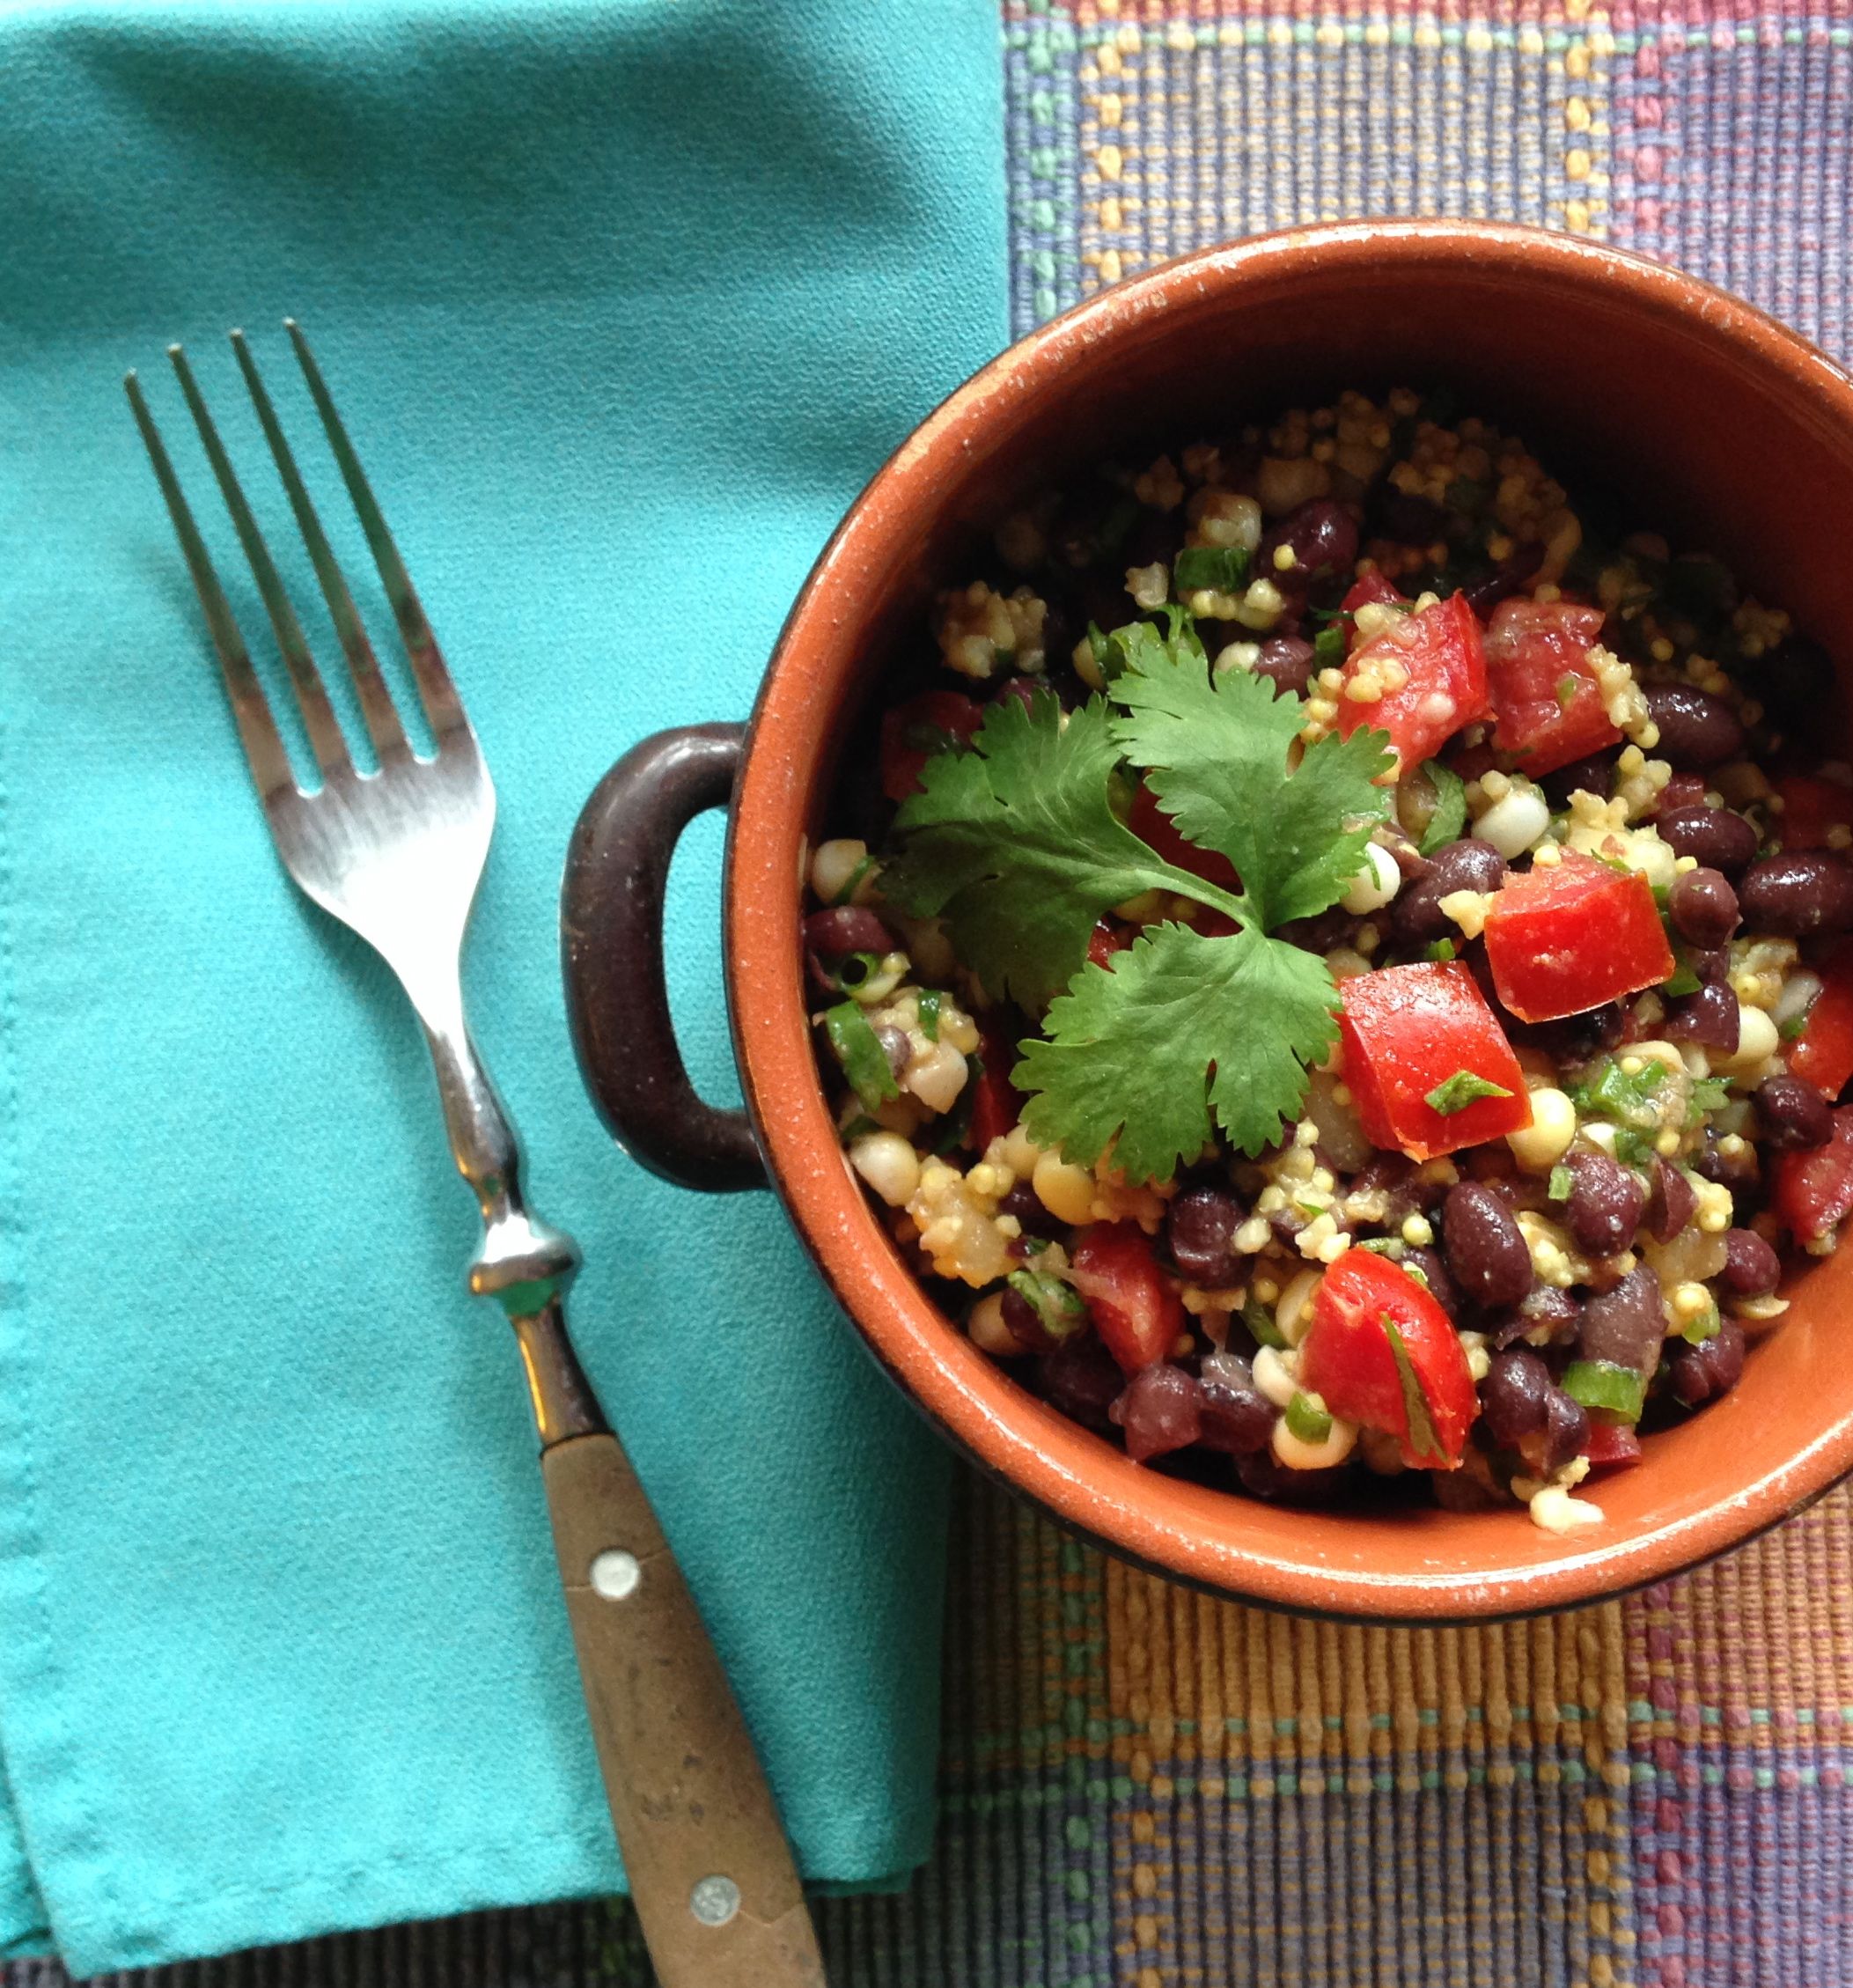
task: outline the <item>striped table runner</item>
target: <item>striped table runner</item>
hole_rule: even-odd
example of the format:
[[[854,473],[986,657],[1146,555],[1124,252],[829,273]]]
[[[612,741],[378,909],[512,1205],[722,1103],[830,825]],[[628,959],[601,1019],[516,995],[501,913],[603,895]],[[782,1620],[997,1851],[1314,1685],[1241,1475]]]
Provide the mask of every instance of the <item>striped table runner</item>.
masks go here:
[[[1417,1631],[1318,1624],[1209,1601],[1111,1562],[973,1479],[960,1501],[948,1639],[944,1822],[937,1857],[906,1898],[829,1901],[822,1912],[838,1988],[1832,1988],[1852,1980],[1853,1506],[1845,1491],[1724,1562],[1615,1604],[1492,1630]],[[1673,261],[1754,298],[1846,359],[1853,342],[1848,252],[1853,126],[1853,0],[1484,5],[1233,4],[1231,0],[1005,0],[1002,18],[1015,323],[1024,331],[1105,283],[1190,247],[1294,222],[1374,213],[1483,214],[1570,230]],[[631,1988],[650,1977],[628,1910],[590,1906],[496,1914],[118,1979],[123,1988]],[[4,1972],[5,1988],[55,1988],[58,1970],[28,1963]]]

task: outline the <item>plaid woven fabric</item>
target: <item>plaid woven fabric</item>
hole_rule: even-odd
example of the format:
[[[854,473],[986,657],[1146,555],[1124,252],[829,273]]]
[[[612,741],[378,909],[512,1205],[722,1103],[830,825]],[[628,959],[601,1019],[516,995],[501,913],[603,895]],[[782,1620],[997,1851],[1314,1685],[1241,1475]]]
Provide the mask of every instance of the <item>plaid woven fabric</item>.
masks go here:
[[[937,1858],[906,1898],[831,1901],[822,1915],[839,1988],[1826,1988],[1852,1981],[1853,1505],[1844,1491],[1726,1561],[1621,1602],[1515,1626],[1423,1631],[1336,1626],[1217,1603],[1108,1561],[974,1480],[960,1505],[949,1634],[944,1821]],[[1101,285],[1190,247],[1294,222],[1375,213],[1484,214],[1566,229],[1670,259],[1754,298],[1845,359],[1853,342],[1848,248],[1853,124],[1853,1],[1423,7],[1006,0],[1004,18],[1015,322],[1025,330]],[[629,1911],[594,1906],[481,1917],[134,1977],[144,1988],[550,1988],[649,1979]],[[10,1970],[7,1988],[53,1988],[55,1968]]]

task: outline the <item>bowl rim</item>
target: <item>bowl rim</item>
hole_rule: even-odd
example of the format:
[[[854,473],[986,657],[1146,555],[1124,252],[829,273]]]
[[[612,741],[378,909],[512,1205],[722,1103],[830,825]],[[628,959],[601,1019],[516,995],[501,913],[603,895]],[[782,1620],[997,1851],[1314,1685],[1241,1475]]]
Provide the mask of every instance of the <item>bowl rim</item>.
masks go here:
[[[1290,228],[1182,255],[1098,293],[1026,335],[951,393],[895,450],[846,512],[800,591],[780,634],[753,711],[728,830],[723,887],[725,976],[736,1063],[769,1175],[798,1234],[867,1346],[908,1399],[969,1459],[1072,1530],[1126,1560],[1220,1595],[1275,1609],[1355,1620],[1435,1624],[1508,1619],[1607,1599],[1678,1573],[1754,1537],[1820,1498],[1853,1469],[1853,1412],[1840,1417],[1758,1478],[1666,1521],[1607,1540],[1585,1533],[1549,1558],[1490,1570],[1445,1565],[1384,1572],[1370,1565],[1367,1541],[1379,1521],[1351,1513],[1360,1551],[1342,1567],[1218,1540],[1151,1510],[1153,1480],[1188,1495],[1200,1490],[1148,1471],[1037,1399],[952,1329],[901,1259],[842,1158],[815,1070],[790,924],[792,824],[801,843],[810,789],[795,777],[795,758],[820,752],[832,730],[804,679],[842,621],[832,597],[895,563],[877,558],[888,516],[1004,404],[1033,394],[1073,363],[1184,296],[1210,303],[1261,273],[1280,277],[1463,261],[1530,283],[1553,273],[1581,285],[1616,285],[1627,307],[1727,346],[1800,404],[1818,397],[1820,420],[1853,436],[1853,380],[1807,339],[1755,306],[1692,276],[1605,244],[1513,224],[1408,218]],[[1201,1498],[1247,1506],[1230,1492],[1202,1489]]]

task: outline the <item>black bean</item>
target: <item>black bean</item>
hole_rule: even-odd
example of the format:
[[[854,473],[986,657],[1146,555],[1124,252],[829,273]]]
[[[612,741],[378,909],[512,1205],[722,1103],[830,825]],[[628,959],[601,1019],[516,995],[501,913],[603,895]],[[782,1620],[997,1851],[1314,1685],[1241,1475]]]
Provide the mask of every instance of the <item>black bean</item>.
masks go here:
[[[1770,1294],[1777,1288],[1782,1272],[1781,1260],[1775,1248],[1754,1230],[1736,1226],[1726,1233],[1726,1263],[1717,1279],[1731,1294],[1742,1297],[1758,1297]]]
[[[1690,857],[1697,863],[1730,877],[1738,876],[1754,858],[1759,843],[1756,830],[1744,816],[1729,808],[1707,806],[1702,803],[1668,809],[1664,804],[1653,822],[1658,832],[1680,857]]]
[[[1177,1366],[1160,1362],[1144,1368],[1135,1376],[1109,1410],[1109,1419],[1122,1429],[1128,1454],[1136,1462],[1181,1449],[1197,1441],[1202,1431],[1201,1392],[1197,1380]]]
[[[1262,576],[1290,585],[1299,580],[1349,573],[1357,558],[1360,534],[1356,521],[1342,504],[1329,498],[1317,498],[1302,504],[1270,529],[1261,542],[1256,568]],[[1295,563],[1283,572],[1275,563],[1274,553],[1280,545],[1291,547]]]
[[[896,940],[877,913],[860,906],[837,906],[813,913],[804,921],[804,944],[827,961],[836,961],[852,954],[864,951],[880,956],[894,949]]]
[[[1313,645],[1298,635],[1273,635],[1261,643],[1254,673],[1272,681],[1279,691],[1303,697],[1311,681],[1315,654]]]
[[[1032,707],[1038,695],[1051,695],[1050,688],[1040,676],[1023,675],[1019,674],[1005,679],[989,701],[994,704],[1011,701],[1020,703],[1026,710]]]
[[[1716,868],[1702,866],[1676,875],[1668,893],[1667,909],[1678,934],[1695,946],[1710,949],[1723,946],[1739,923],[1737,895],[1725,876]]]
[[[1481,620],[1487,620],[1498,603],[1520,590],[1541,564],[1545,549],[1540,541],[1532,541],[1518,547],[1484,577],[1462,589],[1471,611]]]
[[[1620,1003],[1613,1002],[1541,1026],[1536,1040],[1562,1063],[1569,1064],[1582,1064],[1619,1045],[1625,1031],[1626,1015]]]
[[[1615,754],[1590,755],[1541,777],[1540,783],[1548,799],[1556,808],[1567,807],[1570,795],[1577,791],[1589,792],[1606,800],[1612,794],[1616,769]]]
[[[1351,1476],[1346,1465],[1307,1470],[1296,1469],[1281,1463],[1268,1447],[1235,1458],[1236,1473],[1246,1491],[1265,1500],[1298,1506],[1319,1506],[1329,1504],[1343,1494]]]
[[[1500,1447],[1513,1448],[1526,1436],[1545,1428],[1548,1399],[1553,1390],[1548,1369],[1538,1354],[1527,1348],[1517,1347],[1496,1354],[1479,1391],[1482,1410],[1489,1437]]]
[[[1833,1137],[1835,1123],[1832,1106],[1818,1087],[1805,1079],[1785,1072],[1769,1076],[1754,1093],[1757,1115],[1765,1144],[1777,1150],[1803,1150],[1824,1145]]]
[[[1248,1361],[1229,1352],[1217,1352],[1204,1358],[1200,1374],[1201,1444],[1235,1456],[1250,1454],[1268,1445],[1278,1410],[1254,1385]]]
[[[1702,774],[1690,772],[1673,772],[1656,799],[1657,817],[1687,809],[1707,806],[1710,784]]]
[[[1233,1248],[1233,1239],[1244,1219],[1244,1211],[1233,1195],[1210,1184],[1187,1189],[1172,1201],[1166,1214],[1165,1237],[1173,1262],[1190,1282],[1207,1289],[1223,1289],[1237,1280],[1243,1266]]]
[[[1092,1429],[1104,1430],[1109,1426],[1108,1410],[1125,1388],[1125,1378],[1118,1366],[1092,1331],[1076,1332],[1037,1361],[1037,1381],[1048,1401],[1061,1412]]]
[[[1588,1417],[1582,1406],[1560,1389],[1553,1388],[1548,1401],[1545,1436],[1542,1448],[1541,1469],[1548,1473],[1562,1468],[1581,1454],[1587,1446],[1590,1432]]]
[[[1540,1283],[1514,1308],[1503,1312],[1488,1323],[1489,1336],[1497,1350],[1514,1344],[1543,1326],[1552,1344],[1567,1344],[1574,1341],[1582,1316],[1581,1304],[1567,1291]]]
[[[1592,1256],[1609,1256],[1627,1248],[1640,1224],[1648,1192],[1636,1175],[1604,1153],[1586,1152],[1573,1155],[1568,1162],[1573,1182],[1565,1211],[1565,1225],[1580,1248]]]
[[[1819,932],[1841,932],[1853,928],[1853,865],[1844,857],[1831,851],[1784,852],[1754,862],[1744,873],[1738,887],[1739,905],[1747,927],[1754,931],[1798,938]]]
[[[1687,1227],[1697,1206],[1697,1193],[1684,1172],[1657,1155],[1651,1171],[1652,1183],[1646,1206],[1644,1219],[1647,1229],[1658,1242],[1667,1242]]]
[[[1660,732],[1654,755],[1681,769],[1710,769],[1734,757],[1743,749],[1745,731],[1733,709],[1724,698],[1681,682],[1644,686],[1644,695],[1650,715]]]
[[[1703,983],[1695,993],[1673,1005],[1661,1033],[1668,1039],[1734,1054],[1739,1046],[1741,1026],[1740,1004],[1726,981],[1703,979]]]
[[[1066,1234],[1068,1227],[1046,1208],[1028,1181],[1016,1182],[998,1204],[998,1213],[1015,1217],[1024,1235],[1057,1241]]]
[[[1754,1148],[1748,1140],[1740,1141],[1736,1151],[1728,1154],[1721,1149],[1721,1140],[1714,1127],[1708,1126],[1702,1136],[1700,1148],[1693,1160],[1695,1169],[1705,1179],[1739,1193],[1754,1186],[1760,1176]]]
[[[1438,1251],[1427,1247],[1408,1248],[1401,1261],[1405,1270],[1416,1273],[1426,1282],[1429,1290],[1450,1317],[1459,1323],[1465,1307],[1461,1293]]]
[[[1667,1352],[1668,1383],[1674,1397],[1686,1406],[1695,1408],[1720,1397],[1736,1385],[1743,1370],[1746,1348],[1743,1332],[1738,1323],[1726,1318],[1712,1337],[1695,1345],[1679,1338],[1670,1343]]]
[[[1360,922],[1357,916],[1335,906],[1327,911],[1306,917],[1289,921],[1277,927],[1275,935],[1300,948],[1322,954],[1347,943],[1356,937]]]
[[[1445,1260],[1455,1282],[1465,1296],[1489,1307],[1517,1304],[1531,1288],[1533,1274],[1529,1248],[1511,1211],[1499,1196],[1482,1182],[1464,1182],[1451,1189],[1442,1211]]]
[[[1456,929],[1439,909],[1440,899],[1460,890],[1490,891],[1499,888],[1506,873],[1505,859],[1490,844],[1468,836],[1445,845],[1432,857],[1427,874],[1401,891],[1393,908],[1392,925],[1395,941],[1407,947],[1427,945],[1440,938],[1456,934]]]
[[[882,1023],[875,1026],[873,1032],[894,1075],[898,1077],[905,1071],[911,1058],[911,1045],[907,1031],[892,1023]]]
[[[1642,1265],[1630,1272],[1610,1290],[1592,1295],[1585,1303],[1578,1338],[1579,1355],[1585,1359],[1607,1361],[1647,1374],[1655,1369],[1665,1327],[1658,1281],[1651,1270]]]

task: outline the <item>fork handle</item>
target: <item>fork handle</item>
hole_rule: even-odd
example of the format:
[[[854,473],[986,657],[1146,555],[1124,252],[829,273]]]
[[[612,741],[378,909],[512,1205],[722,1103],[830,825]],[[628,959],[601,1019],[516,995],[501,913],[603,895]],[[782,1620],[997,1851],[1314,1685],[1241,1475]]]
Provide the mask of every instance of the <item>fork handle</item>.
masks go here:
[[[633,1467],[613,1433],[572,1435],[543,1449],[541,1461],[555,1545],[593,1736],[636,1908],[661,1988],[825,1988],[824,1970],[797,1869],[748,1732],[695,1605]]]

